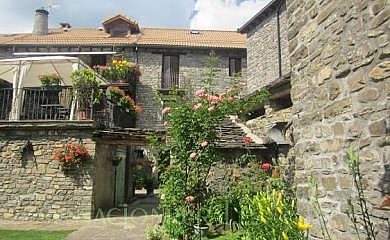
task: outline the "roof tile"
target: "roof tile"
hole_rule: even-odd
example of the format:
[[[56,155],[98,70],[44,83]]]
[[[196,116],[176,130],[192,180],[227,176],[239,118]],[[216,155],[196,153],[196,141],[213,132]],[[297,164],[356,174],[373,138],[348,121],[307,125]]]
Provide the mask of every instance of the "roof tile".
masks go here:
[[[246,35],[238,33],[234,31],[200,30],[198,34],[193,34],[190,29],[172,29],[150,28],[141,28],[141,34],[132,35],[127,37],[109,37],[105,32],[98,29],[90,28],[71,28],[66,31],[62,29],[50,29],[48,35],[42,36],[37,36],[30,33],[12,34],[0,34],[0,45],[34,45],[38,46],[69,45],[67,46],[78,45],[98,46],[107,45],[128,45],[135,44],[147,46],[166,46],[189,47],[214,48],[246,48]]]

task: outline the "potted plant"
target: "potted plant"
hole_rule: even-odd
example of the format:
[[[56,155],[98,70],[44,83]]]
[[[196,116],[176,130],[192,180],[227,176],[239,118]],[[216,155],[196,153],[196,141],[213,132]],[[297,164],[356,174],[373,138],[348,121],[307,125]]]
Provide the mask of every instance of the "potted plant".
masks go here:
[[[113,102],[118,102],[121,97],[125,96],[125,92],[123,90],[116,86],[109,86],[107,89],[106,95],[109,100]]]
[[[141,189],[145,186],[145,179],[144,175],[140,175],[136,174],[137,175],[134,175],[133,179],[133,183],[134,189],[140,190]]]
[[[157,185],[157,178],[155,176],[151,175],[147,175],[145,178],[145,186],[147,193],[148,196],[153,196],[154,194],[154,190]]]
[[[130,62],[126,60],[123,60],[113,59],[111,65],[112,66],[104,66],[98,65],[94,66],[95,71],[101,75],[103,77],[111,81],[112,82],[116,82],[127,83],[131,78],[133,76],[139,77],[141,74],[140,68],[134,62]]]
[[[118,87],[116,86],[110,86],[109,88],[108,86],[106,93],[107,99],[115,104],[119,107],[123,109],[128,113],[134,116],[135,116],[142,111],[142,110],[141,106],[137,105],[135,101],[128,95],[126,95],[124,91]]]
[[[53,73],[49,74],[48,73],[44,74],[38,75],[38,78],[41,82],[43,88],[53,88],[58,87],[63,79],[60,75],[56,73]]]
[[[83,144],[69,143],[70,144],[66,144],[54,153],[54,159],[58,160],[62,165],[62,166],[65,171],[70,169],[73,167],[80,167],[90,156],[88,151],[84,145]]]
[[[137,170],[140,170],[144,168],[145,167],[151,167],[152,163],[150,161],[146,160],[136,160],[131,162],[131,166]]]
[[[83,113],[89,115],[91,108],[94,104],[98,103],[100,99],[103,94],[103,90],[100,87],[100,81],[96,79],[95,74],[93,70],[88,68],[85,68],[80,70],[74,70],[71,75],[72,82],[73,88],[72,95],[77,102],[78,102],[79,110],[81,113],[81,119],[89,119],[89,116],[83,116]]]

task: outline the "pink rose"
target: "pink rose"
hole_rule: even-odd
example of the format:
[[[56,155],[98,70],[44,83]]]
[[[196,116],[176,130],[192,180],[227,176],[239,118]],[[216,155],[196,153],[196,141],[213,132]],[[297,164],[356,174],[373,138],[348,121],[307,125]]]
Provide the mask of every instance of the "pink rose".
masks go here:
[[[205,91],[201,89],[202,90],[197,90],[195,93],[195,95],[199,97],[203,97],[205,95]]]
[[[241,82],[238,82],[236,86],[239,88],[243,87],[244,85],[245,87],[245,83]]]
[[[194,159],[195,158],[197,157],[197,153],[194,152],[190,154],[190,158]]]
[[[202,104],[200,103],[198,103],[194,105],[194,108],[197,110],[201,108],[202,106]]]
[[[207,141],[203,141],[201,144],[201,148],[202,147],[204,148],[208,146],[208,142]]]
[[[233,101],[234,103],[234,98],[233,97],[229,97],[228,100],[228,102],[232,103]]]
[[[171,108],[169,107],[165,107],[162,111],[163,116],[164,115],[168,114]]]
[[[185,200],[187,202],[192,202],[196,199],[192,196],[190,195],[186,197]]]
[[[215,106],[212,106],[208,108],[209,113],[210,112],[213,112],[215,110]]]
[[[243,141],[246,143],[249,143],[253,141],[251,137],[247,136],[245,137],[243,137]]]

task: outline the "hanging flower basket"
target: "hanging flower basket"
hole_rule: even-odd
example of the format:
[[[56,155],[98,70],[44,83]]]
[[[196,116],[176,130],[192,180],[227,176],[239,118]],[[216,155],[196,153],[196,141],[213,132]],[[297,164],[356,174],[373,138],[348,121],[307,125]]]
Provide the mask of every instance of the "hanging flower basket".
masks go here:
[[[144,168],[145,167],[151,167],[152,163],[151,161],[145,160],[136,160],[131,163],[131,166],[137,170],[140,170]]]
[[[54,159],[58,160],[61,163],[64,170],[68,170],[72,168],[73,167],[80,167],[90,156],[88,151],[84,145],[80,144],[70,143],[71,144],[66,144],[54,153]]]

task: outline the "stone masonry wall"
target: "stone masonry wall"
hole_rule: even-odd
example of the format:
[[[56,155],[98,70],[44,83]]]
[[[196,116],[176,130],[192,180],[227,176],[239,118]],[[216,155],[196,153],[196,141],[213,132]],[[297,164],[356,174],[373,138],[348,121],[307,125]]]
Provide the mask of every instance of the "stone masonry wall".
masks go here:
[[[359,149],[365,193],[369,203],[368,207],[378,233],[377,239],[388,239],[388,226],[385,219],[389,217],[382,211],[374,210],[373,206],[381,204],[384,195],[389,195],[390,129],[389,107],[390,89],[390,49],[389,45],[390,27],[390,0],[369,1],[365,0],[341,1],[319,0],[289,0],[288,5],[288,31],[290,58],[292,75],[291,77],[293,109],[293,127],[295,143],[296,171],[296,182],[299,201],[298,210],[315,227],[310,231],[311,239],[322,239],[320,226],[309,200],[310,196],[307,176],[315,176],[319,183],[319,199],[333,239],[357,239],[350,220],[346,214],[347,199],[351,198],[357,209],[357,196],[346,160],[346,153],[350,147]],[[358,223],[359,229],[362,223]]]
[[[247,82],[248,92],[252,92],[263,86],[268,84],[279,78],[278,47],[277,21],[276,11],[260,24],[247,33],[247,52],[248,70],[249,68]],[[283,5],[280,11],[280,26],[281,46],[282,68],[282,75],[288,74],[290,70],[287,35],[286,5]]]
[[[154,99],[156,92],[161,86],[162,60],[162,54],[156,54],[146,50],[140,50],[138,56],[138,63],[140,66],[142,74],[136,87],[137,97],[136,99],[137,103],[141,105],[143,110],[139,116],[136,124],[137,128],[148,128],[153,129],[158,128],[162,128],[161,113],[161,105]],[[202,87],[202,83],[200,82],[203,72],[204,74],[207,70],[206,66],[208,62],[210,51],[202,50],[187,50],[185,54],[180,55],[179,66],[180,78],[183,80],[185,89],[198,89]],[[215,52],[219,59],[216,66],[218,78],[215,79],[215,92],[217,93],[225,90],[232,80],[229,76],[229,58],[227,53],[223,53]],[[246,69],[246,62],[245,57],[242,52],[242,63],[243,79],[245,79]]]
[[[3,124],[0,130],[0,219],[19,220],[91,219],[93,208],[92,191],[93,166],[92,161],[85,165],[85,171],[81,174],[76,174],[72,173],[66,174],[61,170],[58,161],[53,159],[53,155],[56,150],[62,147],[65,143],[82,141],[87,147],[91,155],[94,155],[95,144],[91,139],[92,133],[92,129],[84,129],[70,128],[66,129],[56,126],[46,127],[38,129],[33,123],[26,127],[21,127],[13,128],[14,124],[4,128]],[[32,147],[32,152],[27,150],[30,142]]]

